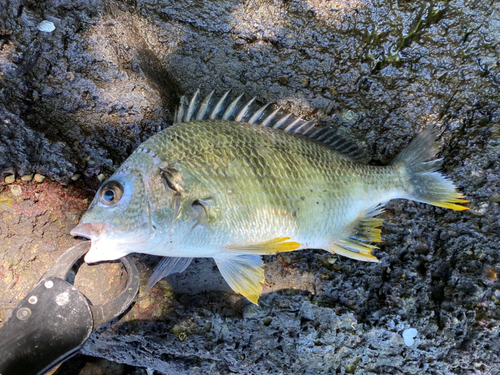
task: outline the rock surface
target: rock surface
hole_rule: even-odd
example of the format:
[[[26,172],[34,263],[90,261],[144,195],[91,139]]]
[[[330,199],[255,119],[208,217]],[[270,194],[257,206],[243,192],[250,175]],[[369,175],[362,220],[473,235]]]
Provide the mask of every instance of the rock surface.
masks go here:
[[[365,264],[313,250],[266,258],[266,290],[258,308],[230,292],[211,260],[198,260],[187,271],[157,285],[147,296],[142,295],[126,316],[107,330],[94,334],[82,353],[166,373],[187,374],[349,374],[500,374],[500,262],[499,113],[500,4],[492,0],[450,1],[289,0],[285,1],[144,1],[54,0],[43,2],[8,0],[0,3],[0,178],[8,177],[0,193],[0,319],[5,320],[17,301],[27,293],[52,261],[75,241],[68,235],[99,183],[99,175],[109,175],[145,138],[170,125],[178,98],[199,88],[205,94],[212,90],[244,92],[266,102],[274,101],[295,114],[340,126],[365,142],[376,165],[390,161],[422,127],[434,121],[441,129],[444,170],[471,202],[467,212],[455,212],[406,201],[392,201],[386,209],[378,264]],[[143,278],[147,278],[155,259],[136,256]],[[410,347],[401,335],[409,328],[418,330]],[[55,25],[53,32],[40,31],[37,26],[45,20]],[[20,177],[34,174],[33,181],[21,181]]]

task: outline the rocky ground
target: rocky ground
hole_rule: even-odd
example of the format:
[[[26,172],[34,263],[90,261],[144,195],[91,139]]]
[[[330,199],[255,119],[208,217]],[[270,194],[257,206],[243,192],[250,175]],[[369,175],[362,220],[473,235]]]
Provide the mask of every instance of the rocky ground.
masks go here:
[[[436,123],[441,130],[443,170],[469,199],[469,211],[456,212],[405,201],[393,201],[387,207],[378,264],[364,264],[313,249],[266,258],[266,289],[258,308],[230,291],[211,260],[199,259],[185,272],[160,283],[147,295],[141,294],[129,313],[107,330],[95,333],[82,350],[83,355],[103,358],[121,365],[83,358],[55,372],[61,374],[92,373],[229,374],[500,374],[500,273],[499,102],[500,80],[500,4],[494,0],[458,1],[355,0],[149,1],[50,0],[46,2],[7,0],[0,3],[0,211],[0,316],[2,322],[48,267],[75,240],[68,235],[99,185],[145,138],[170,125],[179,96],[231,89],[280,105],[298,115],[338,126],[366,143],[374,164],[388,163],[425,124]],[[82,266],[82,288],[88,279],[99,282],[87,295],[113,294],[113,282],[100,280],[107,273],[114,281],[117,270],[109,264],[103,273]],[[146,280],[157,259],[135,256],[142,278]],[[402,336],[410,328],[417,330],[413,344]]]

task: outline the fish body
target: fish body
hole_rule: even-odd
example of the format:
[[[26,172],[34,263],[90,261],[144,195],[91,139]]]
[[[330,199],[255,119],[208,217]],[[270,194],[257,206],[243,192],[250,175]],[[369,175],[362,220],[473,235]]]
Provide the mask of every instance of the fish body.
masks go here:
[[[256,304],[264,281],[261,255],[311,248],[322,249],[363,261],[378,261],[370,252],[376,247],[371,242],[381,242],[380,228],[382,221],[375,216],[382,212],[382,206],[391,199],[406,198],[458,210],[467,209],[459,203],[467,202],[450,181],[436,171],[440,166],[440,161],[425,162],[437,152],[435,129],[425,129],[389,166],[371,166],[357,162],[358,151],[335,132],[295,118],[260,109],[238,108],[234,102],[224,104],[224,98],[215,102],[210,96],[201,104],[196,94],[189,105],[180,107],[176,118],[181,121],[153,136],[143,143],[101,187],[91,205],[72,234],[90,238],[93,246],[84,260],[91,262],[116,259],[133,252],[164,256],[149,283],[150,287],[166,275],[184,270],[194,257],[213,257],[229,286]]]

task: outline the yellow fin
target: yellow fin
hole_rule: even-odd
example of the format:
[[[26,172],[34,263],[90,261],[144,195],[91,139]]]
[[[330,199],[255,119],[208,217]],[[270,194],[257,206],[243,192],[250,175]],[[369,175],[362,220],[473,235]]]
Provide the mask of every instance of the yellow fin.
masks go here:
[[[381,242],[381,229],[379,228],[383,223],[383,219],[368,218],[366,219],[360,220],[358,224],[354,233],[350,237],[372,242]]]
[[[215,258],[216,263],[222,275],[231,288],[236,292],[241,294],[257,306],[259,297],[262,293],[262,284],[265,280],[261,257],[257,255],[241,255],[231,257]]]
[[[375,256],[371,255],[371,251],[377,247],[373,245],[364,242],[364,241],[375,242],[381,242],[381,229],[379,228],[382,224],[384,220],[373,217],[383,212],[382,206],[373,206],[362,212],[359,215],[345,230],[346,238],[341,238],[336,240],[329,250],[335,253],[357,260],[375,262],[380,262]]]
[[[440,201],[433,201],[429,200],[429,203],[436,206],[441,207],[447,208],[460,211],[464,210],[468,210],[468,207],[466,207],[455,203],[469,203],[468,199],[464,199],[464,195],[458,192],[453,192],[455,193],[448,196],[448,197]]]
[[[354,259],[362,261],[373,262],[380,262],[375,256],[371,255],[371,251],[377,246],[366,244],[355,240],[350,239],[338,242],[342,245],[334,244],[329,250],[335,253],[341,255]]]
[[[381,206],[374,206],[360,213],[357,219],[352,222],[348,227],[346,231],[348,233],[348,237],[354,240],[360,240],[374,242],[381,242],[381,229],[379,228],[383,223],[382,219],[375,218],[373,217],[380,214],[384,211]]]
[[[297,242],[285,242],[291,239],[291,237],[279,237],[263,242],[254,244],[240,245],[230,245],[225,247],[225,249],[232,250],[244,251],[253,252],[261,254],[273,254],[283,252],[287,252],[296,250],[300,248],[301,244]]]
[[[407,198],[413,200],[455,210],[466,210],[467,208],[455,203],[467,203],[463,195],[456,188],[453,182],[438,172],[442,165],[442,159],[437,159],[429,161],[436,153],[439,148],[437,141],[437,129],[433,124],[425,129],[411,141],[407,148],[400,153],[390,164],[404,173],[400,176],[404,179],[405,190],[408,195]]]

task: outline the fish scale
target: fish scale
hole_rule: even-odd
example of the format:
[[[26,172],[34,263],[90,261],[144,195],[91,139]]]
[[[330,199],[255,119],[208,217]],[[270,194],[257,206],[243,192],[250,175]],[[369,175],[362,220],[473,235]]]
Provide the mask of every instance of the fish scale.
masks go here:
[[[307,175],[307,170],[302,158],[293,154],[293,150],[284,154],[278,154],[283,158],[272,158],[273,163],[272,168],[266,168],[263,164],[260,158],[253,153],[249,154],[247,146],[240,149],[234,147],[230,149],[223,147],[216,149],[209,147],[206,152],[212,155],[216,152],[220,152],[223,155],[230,152],[241,155],[240,160],[246,160],[246,163],[239,166],[241,170],[253,170],[253,174],[243,185],[229,185],[227,180],[218,181],[216,178],[209,181],[210,176],[213,176],[210,170],[205,170],[206,176],[206,183],[213,186],[215,191],[222,182],[221,189],[228,189],[229,186],[233,192],[251,185],[257,196],[262,196],[263,190],[268,197],[270,202],[269,206],[276,207],[274,206],[284,207],[285,212],[293,211],[295,207],[295,203],[284,196],[286,192],[296,188],[297,177],[289,174],[284,166],[292,164],[303,164],[296,170],[302,170],[304,175]],[[246,191],[244,195],[247,199],[241,202],[241,212],[253,209],[251,203],[254,197]],[[190,155],[183,160],[187,160],[184,167],[182,160],[178,164],[179,169],[195,170],[195,165],[192,164]],[[318,172],[318,177],[314,184],[322,183],[325,179],[328,180],[328,176]],[[306,188],[301,191],[296,191],[295,196],[307,195],[311,193]],[[224,126],[219,123],[215,123],[212,125],[219,129]],[[261,146],[261,135],[252,142],[258,141]],[[236,160],[234,155],[227,155],[228,158]],[[310,178],[307,186],[314,186]],[[200,151],[199,158],[204,159],[204,156]],[[215,163],[216,169],[221,169],[219,164]],[[232,125],[227,131],[234,132]],[[206,131],[210,134],[212,129],[207,128]],[[251,145],[250,140],[246,140],[246,144]],[[251,148],[255,149],[260,145],[255,146],[253,144]],[[319,145],[314,143],[310,145],[315,147]],[[215,155],[216,158],[221,158],[221,155]],[[268,178],[260,178],[264,175]],[[198,134],[198,136],[203,136],[203,134]],[[197,171],[200,173],[204,171]]]
[[[215,195],[220,206],[231,208],[221,212],[219,217],[209,215],[209,223],[215,234],[224,233],[225,242],[217,245],[222,246],[233,243],[261,242],[279,236],[296,236],[315,247],[323,247],[330,240],[325,232],[331,234],[335,232],[334,228],[341,228],[336,232],[343,232],[342,222],[350,223],[358,215],[357,211],[348,210],[352,200],[360,201],[365,191],[373,191],[369,199],[365,199],[364,209],[370,207],[378,189],[384,191],[391,190],[394,177],[384,169],[348,162],[337,157],[337,152],[317,142],[290,136],[282,131],[266,128],[258,128],[239,123],[215,120],[199,122],[194,121],[178,127],[171,133],[159,133],[143,145],[152,150],[164,160],[176,160],[172,167],[181,171],[187,180],[201,174],[203,180],[192,181],[194,185],[204,186]],[[192,236],[183,240],[183,246],[201,249],[214,247],[215,243],[208,241],[210,236]],[[187,139],[204,139],[197,147],[188,151],[182,147],[165,147],[166,139],[174,137],[182,142]],[[244,222],[253,212],[266,213],[257,224],[241,233],[234,224]],[[243,180],[234,179],[228,173],[228,159],[237,164],[236,169],[249,171],[250,176]],[[285,198],[285,193],[294,189],[294,199]],[[293,173],[287,172],[286,166],[295,165]],[[213,156],[213,162],[207,166],[202,163]],[[299,201],[301,196],[307,197],[307,206]],[[297,217],[291,220],[287,214],[297,212]],[[235,228],[230,233],[224,230],[231,227]],[[303,180],[302,190],[297,182]],[[332,213],[328,218],[322,217],[326,213]],[[265,156],[259,149],[268,150]],[[198,253],[186,255],[202,256]],[[358,187],[353,193],[352,186]]]
[[[93,245],[84,260],[92,262],[118,258],[132,252],[165,256],[151,277],[148,288],[169,274],[183,271],[194,257],[213,257],[228,285],[254,303],[258,302],[264,280],[261,255],[311,248],[322,249],[355,259],[374,262],[378,261],[371,253],[375,247],[372,242],[381,242],[381,220],[375,217],[382,212],[382,206],[391,199],[404,198],[458,210],[467,209],[460,204],[467,202],[450,181],[436,171],[440,166],[440,161],[425,162],[437,152],[435,128],[427,128],[412,141],[408,147],[387,166],[372,166],[358,162],[364,151],[344,138],[337,130],[320,127],[268,106],[255,108],[255,101],[242,102],[240,97],[232,100],[227,93],[220,100],[211,95],[202,101],[197,92],[189,104],[183,99],[176,115],[176,124],[153,136],[143,143],[101,187],[89,209],[72,233],[90,238]]]

